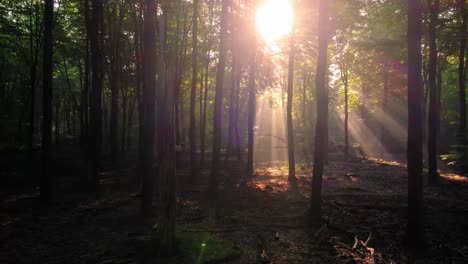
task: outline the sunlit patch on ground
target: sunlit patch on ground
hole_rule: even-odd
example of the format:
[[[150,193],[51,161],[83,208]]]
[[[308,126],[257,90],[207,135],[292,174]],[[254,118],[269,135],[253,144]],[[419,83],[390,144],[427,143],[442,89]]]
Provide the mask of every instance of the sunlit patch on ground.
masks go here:
[[[456,174],[450,173],[443,173],[439,174],[445,179],[452,181],[468,183],[468,178],[464,176]]]
[[[405,167],[406,169],[406,164],[396,161],[387,160],[374,158],[368,158],[368,160],[374,162],[387,165],[399,167]]]

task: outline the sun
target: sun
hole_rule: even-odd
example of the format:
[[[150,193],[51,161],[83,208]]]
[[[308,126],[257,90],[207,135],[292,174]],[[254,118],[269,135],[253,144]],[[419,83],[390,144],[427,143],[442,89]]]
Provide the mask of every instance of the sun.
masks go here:
[[[256,15],[256,21],[257,29],[261,36],[268,42],[272,42],[279,39],[283,37],[291,31],[293,23],[294,12],[289,0],[264,0],[257,10]]]

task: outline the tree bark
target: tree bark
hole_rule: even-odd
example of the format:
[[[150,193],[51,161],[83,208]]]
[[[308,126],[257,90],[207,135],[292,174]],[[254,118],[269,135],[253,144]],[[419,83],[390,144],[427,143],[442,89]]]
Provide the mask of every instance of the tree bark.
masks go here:
[[[156,114],[155,110],[156,90],[156,7],[157,9],[156,0],[146,0],[146,6],[144,18],[143,60],[143,64],[145,84],[143,88],[143,102],[144,108],[143,121],[143,141],[145,145],[143,153],[142,168],[143,176],[141,208],[144,213],[149,213],[152,207],[154,173],[153,166],[154,152],[155,124]]]
[[[52,161],[52,117],[53,81],[53,45],[54,5],[54,0],[45,0],[44,13],[44,41],[43,64],[43,114],[42,137],[42,172],[40,180],[40,199],[41,203],[46,205],[50,203],[52,199],[52,186],[51,182],[53,166]]]
[[[248,177],[254,176],[254,129],[256,113],[256,58],[255,60],[256,54],[256,46],[257,44],[255,40],[255,36],[253,36],[252,44],[254,48],[252,52],[253,53],[250,57],[249,66],[249,78],[248,85],[249,89],[248,106],[248,143],[247,164],[247,168],[246,172]]]
[[[196,148],[196,130],[195,107],[195,103],[197,80],[198,69],[197,64],[198,63],[197,58],[198,54],[197,45],[198,15],[198,0],[193,0],[193,15],[192,48],[192,78],[190,100],[190,126],[189,130],[190,152],[190,181],[192,182],[197,176],[197,171]]]
[[[92,82],[91,101],[90,134],[90,145],[88,157],[91,159],[91,188],[97,190],[99,182],[98,172],[100,168],[100,158],[102,139],[102,108],[101,104],[102,98],[103,74],[103,9],[101,0],[92,0],[92,26],[90,29],[90,42],[92,65]]]
[[[226,45],[227,31],[227,23],[228,9],[230,4],[230,0],[223,0],[222,5],[220,27],[220,39],[219,54],[216,77],[216,82],[213,119],[213,136],[212,159],[212,167],[209,185],[209,192],[212,199],[216,201],[218,193],[219,177],[220,152],[221,146],[222,122],[222,118],[224,91],[224,80],[227,49]]]
[[[437,31],[438,17],[440,1],[438,0],[432,0],[430,7],[429,37],[429,76],[428,80],[429,88],[429,99],[428,134],[428,179],[431,184],[435,184],[438,182],[437,163],[437,127],[438,123],[437,119],[438,103],[437,94],[438,96],[437,85],[437,45],[436,47]]]
[[[328,27],[328,0],[320,0],[319,7],[318,30],[318,38],[319,42],[316,78],[317,108],[317,119],[315,141],[315,145],[313,171],[312,188],[310,207],[310,224],[314,226],[319,225],[321,221],[321,202],[322,180],[324,166],[327,146],[328,132],[328,86],[326,82],[328,73],[327,64],[328,36],[327,37]]]
[[[465,77],[466,79],[465,66],[466,38],[468,21],[466,10],[466,0],[458,0],[460,14],[462,21],[460,28],[460,39],[459,62],[458,72],[459,92],[459,135],[460,143],[462,147],[463,163],[467,162],[467,156],[466,127],[467,119],[466,110],[466,96]],[[468,168],[468,164],[463,164],[464,169]]]
[[[294,77],[295,48],[294,28],[293,28],[290,39],[289,55],[288,76],[287,106],[287,119],[288,151],[289,172],[288,179],[291,182],[296,182],[295,169],[295,158],[294,135],[293,124],[292,111],[293,99]]]
[[[422,156],[423,115],[422,111],[423,107],[423,80],[421,75],[422,69],[421,39],[422,37],[422,4],[420,0],[410,0],[408,3],[408,136],[407,157],[408,179],[408,223],[406,233],[406,240],[408,247],[415,249],[419,249],[423,246],[424,238],[423,205],[423,186],[422,171],[423,167],[422,163],[423,157]]]

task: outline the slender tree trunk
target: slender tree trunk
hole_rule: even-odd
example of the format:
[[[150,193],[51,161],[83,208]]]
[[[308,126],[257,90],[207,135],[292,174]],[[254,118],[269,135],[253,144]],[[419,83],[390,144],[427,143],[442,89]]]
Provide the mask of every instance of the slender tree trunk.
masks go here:
[[[110,79],[111,85],[111,105],[110,128],[110,154],[112,162],[114,163],[117,161],[118,145],[118,118],[119,114],[118,107],[118,98],[120,87],[120,76],[121,72],[120,59],[120,53],[121,29],[124,18],[123,6],[120,4],[119,9],[118,22],[109,22],[110,26],[108,27],[114,27],[109,29],[111,35],[110,38],[110,50],[111,54],[110,59],[110,69],[111,73]],[[113,17],[117,16],[114,13],[112,16]],[[118,8],[114,8],[115,11]]]
[[[55,97],[55,113],[54,117],[55,129],[55,144],[58,145],[60,141],[60,103],[59,97],[58,99],[56,95]]]
[[[250,57],[249,68],[249,80],[248,85],[249,89],[248,106],[248,142],[247,165],[247,176],[250,177],[254,176],[254,130],[256,110],[256,58],[255,60],[256,54],[256,47],[254,47],[258,44],[254,41],[252,41],[254,48]],[[255,36],[252,38],[255,40]]]
[[[440,3],[439,0],[431,0],[430,11],[429,34],[429,47],[430,51],[429,58],[429,97],[429,108],[428,131],[428,179],[431,184],[435,184],[438,182],[437,163],[437,110],[438,112],[437,105],[438,105],[437,98],[437,48],[436,44],[437,34],[437,30],[439,7]]]
[[[224,81],[227,47],[226,48],[227,28],[227,23],[228,9],[230,4],[230,0],[222,0],[222,6],[220,28],[220,38],[219,55],[216,78],[216,83],[213,118],[213,134],[212,167],[209,185],[209,192],[211,197],[215,202],[218,196],[219,174],[219,165],[221,145],[222,127],[222,118],[224,91]]]
[[[385,70],[383,78],[383,88],[382,109],[382,114],[385,115],[387,114],[388,94],[388,70]],[[381,154],[381,158],[384,159],[385,157],[384,158],[385,151],[388,145],[387,142],[387,138],[386,127],[384,122],[382,122],[380,128],[381,132],[380,138],[382,146]]]
[[[460,142],[463,147],[462,153],[464,157],[462,162],[466,163],[468,157],[466,157],[467,152],[466,139],[466,117],[467,119],[466,110],[466,93],[465,80],[466,76],[465,69],[465,56],[466,48],[467,30],[468,20],[466,10],[466,0],[458,0],[459,7],[462,20],[460,28],[460,39],[459,62],[458,72],[459,90],[459,134]],[[464,170],[468,167],[468,164],[463,164]]]
[[[137,171],[138,177],[138,184],[141,188],[142,185],[144,172],[143,167],[144,151],[145,147],[144,138],[144,106],[142,96],[142,87],[144,84],[142,68],[142,60],[141,56],[142,52],[142,35],[141,24],[143,24],[142,17],[143,4],[139,0],[140,5],[132,11],[134,20],[135,34],[134,42],[135,48],[135,54],[136,76],[135,80],[136,84],[135,94],[138,106],[137,111],[138,109],[138,167]]]
[[[201,164],[204,164],[205,160],[205,147],[206,141],[205,143],[206,133],[206,118],[207,104],[209,85],[209,66],[210,62],[211,40],[211,32],[213,28],[214,9],[214,5],[213,0],[209,0],[209,29],[206,36],[207,42],[207,47],[205,57],[205,87],[203,101],[203,110],[201,122],[200,142],[201,146],[200,148],[201,152]]]
[[[90,28],[90,43],[92,62],[92,86],[91,97],[90,138],[90,145],[88,157],[91,159],[91,187],[96,191],[99,184],[99,179],[98,172],[100,168],[100,157],[102,141],[102,108],[101,104],[102,98],[103,74],[103,24],[103,9],[101,0],[92,0],[92,26]]]
[[[326,82],[328,70],[327,67],[327,56],[328,44],[327,40],[328,24],[328,0],[320,0],[319,7],[318,29],[319,51],[318,59],[317,63],[316,80],[317,106],[317,121],[315,139],[315,145],[313,171],[312,188],[310,207],[310,225],[319,225],[321,221],[321,203],[322,181],[323,172],[326,156],[328,133],[328,94],[327,90],[328,86]]]
[[[291,34],[290,41],[289,54],[288,77],[287,105],[287,124],[288,146],[288,151],[289,171],[288,180],[291,182],[296,182],[295,169],[295,158],[294,135],[293,124],[292,111],[293,99],[294,77],[294,73],[295,51],[295,47],[294,28]]]
[[[174,89],[177,84],[176,70],[174,66],[169,66],[167,72],[168,78],[165,78],[165,87],[161,86],[159,88],[160,94],[158,94],[159,100],[159,123],[158,127],[159,131],[158,136],[159,140],[158,145],[160,161],[161,167],[160,166],[161,206],[157,236],[159,240],[159,254],[171,256],[175,254],[176,244],[175,228],[176,218],[176,194],[175,196],[176,185],[175,181],[176,175],[175,129],[174,105]]]
[[[49,204],[52,199],[52,184],[51,182],[53,166],[52,161],[52,104],[53,92],[53,36],[54,12],[53,8],[54,4],[54,0],[45,0],[44,13],[44,36],[43,69],[43,114],[42,137],[42,172],[40,182],[40,199],[42,204]]]
[[[156,114],[155,110],[156,90],[156,9],[157,5],[155,0],[146,0],[146,6],[144,18],[144,30],[143,53],[143,69],[145,69],[144,78],[145,76],[145,84],[143,88],[144,121],[143,124],[143,141],[145,145],[142,163],[143,169],[141,170],[144,174],[143,178],[142,193],[142,200],[141,207],[143,212],[149,213],[152,207],[154,172],[153,168],[154,150],[155,122]]]
[[[83,90],[84,96],[83,104],[84,114],[84,123],[83,138],[82,151],[84,156],[86,156],[88,152],[89,142],[89,88],[90,64],[89,60],[90,56],[90,29],[89,6],[89,0],[84,0],[84,16],[86,32],[85,41],[85,60],[84,65],[85,70],[84,77],[84,92]]]
[[[348,126],[349,114],[348,106],[349,108],[349,95],[348,88],[349,90],[347,77],[346,75],[346,81],[344,82],[344,86],[345,92],[344,90],[345,96],[345,109],[344,126],[345,148],[344,153],[346,157],[349,155],[349,130]]]
[[[408,2],[408,143],[407,156],[408,178],[408,223],[406,232],[407,246],[413,249],[417,249],[423,247],[424,237],[423,204],[423,184],[422,173],[423,165],[422,163],[423,157],[422,153],[423,115],[422,111],[423,107],[423,80],[421,75],[422,69],[421,39],[422,37],[422,4],[420,0],[412,0]]]
[[[232,55],[232,59],[231,82],[230,88],[231,88],[229,100],[229,114],[228,137],[227,148],[226,150],[225,161],[227,161],[232,153],[233,152],[234,144],[234,136],[235,110],[236,112],[235,105],[235,96],[239,96],[238,95],[236,91],[236,82],[237,62],[236,55],[233,49]]]
[[[197,59],[198,53],[197,46],[198,44],[197,40],[198,18],[198,0],[194,0],[193,5],[193,17],[192,46],[192,78],[190,100],[190,126],[189,130],[190,152],[190,172],[191,174],[190,181],[194,181],[197,176],[197,171],[196,148],[196,129],[195,106],[196,90],[198,69],[197,64]]]

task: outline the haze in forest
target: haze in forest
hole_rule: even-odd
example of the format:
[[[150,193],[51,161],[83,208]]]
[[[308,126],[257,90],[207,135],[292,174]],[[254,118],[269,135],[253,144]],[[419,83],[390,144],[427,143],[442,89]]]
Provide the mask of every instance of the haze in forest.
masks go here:
[[[468,153],[466,91],[468,72],[468,13],[466,0],[315,0],[1,0],[0,9],[0,263],[467,263],[467,249]]]

